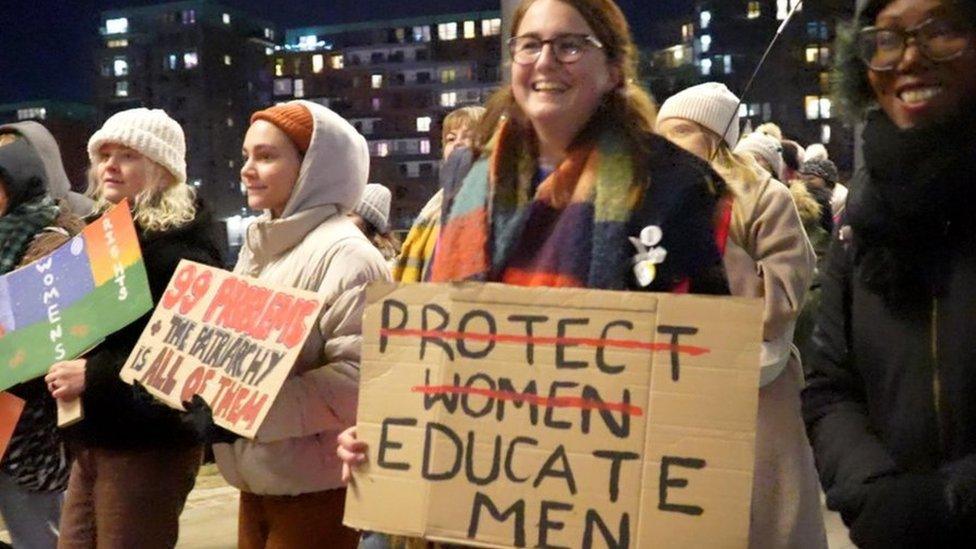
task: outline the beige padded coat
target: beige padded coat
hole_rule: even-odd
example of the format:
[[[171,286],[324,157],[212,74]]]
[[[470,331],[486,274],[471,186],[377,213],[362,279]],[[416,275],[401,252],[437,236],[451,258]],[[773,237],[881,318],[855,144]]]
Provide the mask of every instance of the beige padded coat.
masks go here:
[[[213,447],[219,470],[230,484],[246,492],[265,495],[294,495],[339,488],[341,467],[335,452],[337,433],[355,423],[358,388],[362,313],[364,302],[363,286],[370,281],[391,279],[382,256],[345,215],[358,202],[366,183],[369,166],[368,145],[353,127],[333,112],[317,104],[302,102],[313,113],[314,127],[312,141],[302,163],[299,177],[281,217],[273,220],[268,211],[248,228],[245,242],[234,271],[279,285],[316,291],[325,298],[326,308],[253,441],[241,439],[231,444],[217,444]]]

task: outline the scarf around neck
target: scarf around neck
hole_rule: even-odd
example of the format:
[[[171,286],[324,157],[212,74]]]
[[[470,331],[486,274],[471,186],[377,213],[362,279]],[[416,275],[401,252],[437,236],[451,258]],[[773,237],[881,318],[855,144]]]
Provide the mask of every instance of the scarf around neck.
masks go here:
[[[50,196],[44,195],[29,201],[24,202],[12,210],[0,216],[0,274],[6,274],[16,268],[35,235],[54,221],[60,213],[58,206]]]
[[[943,291],[953,253],[961,246],[972,243],[975,225],[972,211],[976,190],[976,135],[973,116],[962,116],[951,121],[924,128],[898,129],[881,110],[870,114],[863,133],[866,170],[854,185],[848,200],[846,220],[853,230],[855,260],[861,268],[860,279],[868,288],[882,296],[888,305],[897,308],[925,303]]]
[[[576,254],[589,251],[589,266],[574,285],[591,288],[621,289],[625,287],[624,277],[618,274],[630,269],[630,255],[606,251],[620,248],[604,245],[625,238],[626,225],[642,196],[642,182],[636,181],[633,159],[624,141],[612,130],[603,132],[594,140],[575,145],[564,160],[533,189],[533,179],[539,170],[537,160],[529,148],[527,138],[509,121],[504,121],[464,179],[441,231],[431,276],[431,281],[498,281],[508,262],[512,251],[523,236],[533,201],[538,201],[556,210],[562,210],[572,203],[587,203],[593,206],[593,226],[572,228],[575,233],[565,240],[579,245],[553,250],[558,254]],[[550,273],[557,276],[570,273]]]

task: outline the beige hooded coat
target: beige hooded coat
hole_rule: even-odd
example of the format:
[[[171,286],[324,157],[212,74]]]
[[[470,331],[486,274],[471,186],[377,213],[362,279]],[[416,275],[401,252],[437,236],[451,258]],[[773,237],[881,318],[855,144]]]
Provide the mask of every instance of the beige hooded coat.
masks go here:
[[[268,211],[250,226],[234,271],[279,285],[315,291],[325,297],[326,308],[253,441],[240,439],[232,444],[215,444],[214,451],[219,469],[228,482],[243,491],[264,495],[295,495],[339,488],[341,466],[335,451],[337,433],[355,423],[361,343],[361,320],[364,303],[363,286],[370,281],[391,279],[384,259],[346,215],[359,201],[368,177],[369,155],[366,141],[350,124],[329,109],[311,102],[301,102],[313,114],[314,132],[292,193],[280,218],[273,219]]]

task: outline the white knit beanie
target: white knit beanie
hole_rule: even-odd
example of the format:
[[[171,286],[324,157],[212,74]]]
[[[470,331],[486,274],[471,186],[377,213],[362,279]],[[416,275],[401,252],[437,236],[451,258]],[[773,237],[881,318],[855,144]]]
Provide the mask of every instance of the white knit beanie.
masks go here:
[[[829,155],[827,149],[822,143],[813,143],[804,150],[803,161],[812,160],[829,160]]]
[[[723,137],[730,148],[734,148],[739,136],[738,98],[722,83],[709,82],[690,87],[668,98],[659,109],[657,119],[658,123],[669,118],[680,118],[693,121]]]
[[[758,132],[755,132],[743,138],[735,148],[735,153],[752,153],[762,158],[771,166],[774,171],[773,176],[778,179],[782,180],[784,168],[784,161],[782,155],[782,146],[780,142],[769,136]]]
[[[354,211],[376,228],[379,233],[386,233],[389,229],[389,214],[391,203],[391,193],[388,188],[383,185],[377,184],[366,184],[361,200]]]
[[[167,169],[176,179],[178,184],[186,183],[186,147],[184,133],[180,125],[160,109],[136,108],[119,112],[108,118],[102,127],[91,136],[88,143],[88,152],[90,160],[94,165],[100,147],[107,143],[117,143],[133,149]]]

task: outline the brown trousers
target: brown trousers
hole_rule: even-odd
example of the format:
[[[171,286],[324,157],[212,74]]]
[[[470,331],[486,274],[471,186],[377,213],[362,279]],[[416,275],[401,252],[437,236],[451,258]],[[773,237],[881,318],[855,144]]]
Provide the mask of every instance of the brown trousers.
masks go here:
[[[65,503],[61,514],[59,549],[118,548],[173,548],[178,540],[179,518],[202,461],[202,446],[190,448],[155,450],[111,450],[95,448],[76,447]]]
[[[292,496],[279,496],[259,495],[241,492],[240,503],[238,549],[300,549],[305,548],[356,549],[359,539],[359,533],[342,525],[346,489],[337,489]]]

